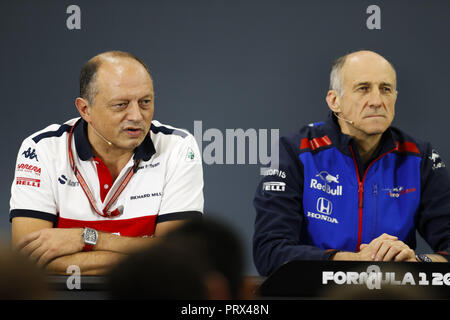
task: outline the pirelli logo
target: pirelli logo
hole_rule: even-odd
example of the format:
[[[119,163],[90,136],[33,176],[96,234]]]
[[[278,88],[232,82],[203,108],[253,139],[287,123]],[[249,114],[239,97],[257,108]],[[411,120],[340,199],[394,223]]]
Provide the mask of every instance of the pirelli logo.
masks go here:
[[[264,182],[263,185],[263,190],[266,191],[285,191],[285,189],[286,183],[282,182]]]
[[[16,184],[19,185],[24,185],[34,187],[40,187],[40,181],[41,180],[37,179],[22,177],[17,177],[16,180]]]

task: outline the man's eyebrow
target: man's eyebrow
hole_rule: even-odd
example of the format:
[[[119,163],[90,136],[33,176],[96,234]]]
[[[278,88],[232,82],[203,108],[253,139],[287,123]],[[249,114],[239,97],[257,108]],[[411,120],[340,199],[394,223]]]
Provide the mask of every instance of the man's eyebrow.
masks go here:
[[[109,100],[108,103],[119,102],[130,101],[130,99],[126,97],[122,97],[118,96],[120,97],[115,97]],[[149,93],[139,98],[138,100],[142,100],[148,98],[154,99],[154,95],[153,93]]]
[[[355,84],[354,85],[353,87],[355,88],[361,86],[370,86],[372,83],[368,81],[362,81],[364,82],[359,82]],[[393,87],[393,84],[388,82],[382,82],[381,81],[380,86],[386,86]]]
[[[371,84],[370,82],[366,81],[362,82],[359,82],[355,84],[354,85],[353,87],[355,88],[356,87],[364,85],[365,86],[370,86]]]
[[[154,94],[152,93],[150,93],[144,96],[139,99],[140,100],[147,98],[154,98]]]

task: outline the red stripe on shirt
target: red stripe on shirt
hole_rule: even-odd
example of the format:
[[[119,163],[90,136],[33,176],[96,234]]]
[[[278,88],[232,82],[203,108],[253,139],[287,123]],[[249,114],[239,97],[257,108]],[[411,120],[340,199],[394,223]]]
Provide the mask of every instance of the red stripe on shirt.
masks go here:
[[[420,152],[416,145],[417,144],[415,144],[411,142],[407,142],[399,143],[397,140],[396,144],[396,148],[398,152],[408,152],[420,154]]]
[[[325,136],[316,138],[310,140],[307,138],[303,138],[301,141],[300,149],[304,149],[308,148],[312,151],[313,151],[318,148],[331,145],[332,143],[328,136],[326,134]]]
[[[149,215],[151,216],[146,216],[128,219],[115,220],[103,220],[89,221],[69,219],[61,217],[59,217],[57,227],[60,228],[82,228],[86,227],[95,229],[96,230],[111,233],[120,233],[121,236],[140,237],[153,235],[155,230],[155,226],[157,215]]]

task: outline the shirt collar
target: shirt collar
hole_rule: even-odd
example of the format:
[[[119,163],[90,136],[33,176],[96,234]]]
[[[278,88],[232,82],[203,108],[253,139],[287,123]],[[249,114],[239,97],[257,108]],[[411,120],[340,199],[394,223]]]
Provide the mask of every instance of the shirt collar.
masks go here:
[[[94,157],[93,151],[88,139],[87,132],[87,122],[81,118],[75,125],[73,132],[75,143],[76,149],[78,156],[82,161],[86,161]],[[155,148],[149,133],[148,133],[141,144],[135,148],[133,160],[141,160],[148,161],[156,152]]]

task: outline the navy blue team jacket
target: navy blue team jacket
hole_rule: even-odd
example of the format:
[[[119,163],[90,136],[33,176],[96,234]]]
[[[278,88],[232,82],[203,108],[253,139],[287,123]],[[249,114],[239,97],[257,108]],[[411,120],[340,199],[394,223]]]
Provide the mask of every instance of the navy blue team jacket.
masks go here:
[[[327,121],[306,126],[290,136],[281,138],[279,148],[279,169],[269,169],[257,188],[254,204],[256,210],[255,231],[253,241],[254,262],[260,274],[267,275],[283,263],[293,260],[316,260],[327,259],[337,250],[357,252],[361,244],[367,243],[384,233],[396,236],[414,250],[416,246],[416,228],[435,252],[447,255],[450,250],[450,179],[444,163],[429,143],[419,141],[393,127],[386,130],[374,155],[365,165],[361,163],[355,141],[342,133],[335,117],[331,112]]]

